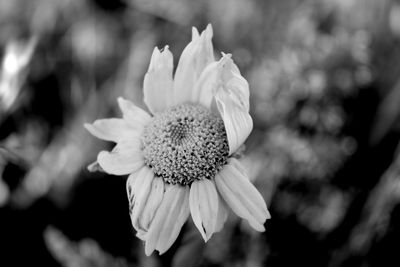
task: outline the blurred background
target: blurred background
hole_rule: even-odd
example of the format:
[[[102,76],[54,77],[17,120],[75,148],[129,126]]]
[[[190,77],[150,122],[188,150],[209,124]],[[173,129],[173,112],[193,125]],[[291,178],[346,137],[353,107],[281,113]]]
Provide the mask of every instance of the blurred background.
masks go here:
[[[399,266],[398,248],[400,243],[400,158],[398,145],[400,138],[400,0],[202,0],[0,0],[0,266],[64,266],[68,267],[159,266],[329,266]],[[144,108],[142,82],[154,47],[170,46],[177,63],[181,52],[190,39],[192,25],[202,31],[209,22],[214,26],[214,50],[233,54],[233,58],[250,84],[251,111],[254,121],[254,129],[246,144],[246,151],[243,159],[251,178],[268,203],[273,218],[266,223],[266,233],[258,234],[231,213],[223,231],[217,234],[205,245],[192,223],[187,223],[175,244],[165,255],[144,256],[143,244],[136,237],[130,223],[125,186],[126,177],[111,176],[100,172],[90,173],[86,169],[101,149],[109,149],[111,144],[95,139],[81,126],[98,118],[120,116],[115,98],[122,96]]]

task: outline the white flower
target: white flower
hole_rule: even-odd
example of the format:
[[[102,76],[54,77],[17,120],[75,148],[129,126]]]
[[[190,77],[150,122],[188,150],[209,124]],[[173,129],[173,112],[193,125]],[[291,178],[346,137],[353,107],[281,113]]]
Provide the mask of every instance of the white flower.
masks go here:
[[[173,79],[173,57],[167,46],[162,50],[154,49],[149,68],[144,79],[144,100],[152,115],[139,108],[129,101],[119,98],[118,103],[124,117],[99,120],[85,126],[91,134],[101,139],[114,142],[116,146],[111,152],[103,151],[98,154],[97,162],[106,173],[117,175],[128,175],[127,188],[132,223],[137,232],[137,236],[145,242],[145,252],[148,256],[156,249],[162,254],[172,245],[190,213],[195,224],[206,242],[214,233],[221,230],[227,217],[228,206],[240,217],[247,220],[252,227],[258,231],[264,231],[264,222],[271,217],[261,195],[251,183],[239,161],[231,156],[243,143],[251,132],[253,125],[249,110],[249,87],[229,54],[223,54],[221,60],[215,61],[211,39],[213,34],[211,24],[201,34],[193,27],[192,40],[183,51]]]

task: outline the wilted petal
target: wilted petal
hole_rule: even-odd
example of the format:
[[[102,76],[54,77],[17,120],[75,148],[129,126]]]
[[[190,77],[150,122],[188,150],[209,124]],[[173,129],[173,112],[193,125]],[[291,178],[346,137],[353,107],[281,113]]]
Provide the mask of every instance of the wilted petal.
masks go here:
[[[256,188],[251,183],[248,178],[238,166],[241,164],[235,159],[231,158],[228,163],[216,177],[215,180],[218,191],[229,206],[238,216],[247,220],[250,225],[258,231],[264,231],[265,229],[263,225],[266,219],[269,219],[270,217],[266,204],[263,198]]]
[[[156,248],[160,254],[164,253],[173,243],[176,239],[183,225],[187,219],[190,213],[189,204],[189,188],[187,187],[176,185],[168,185],[161,204],[158,209],[153,219],[146,237],[145,251],[146,255],[150,255]]]
[[[134,173],[130,175],[127,181],[127,190],[129,203],[129,207],[131,218],[132,224],[136,230],[140,229],[147,230],[139,226],[139,219],[146,205],[151,191],[152,185],[154,178],[154,173],[148,166],[144,166]]]
[[[174,92],[175,104],[178,104],[186,102],[196,102],[197,96],[193,94],[193,89],[201,73],[207,65],[214,61],[213,46],[211,41],[213,33],[211,25],[208,25],[206,29],[199,35],[196,28],[193,29],[192,40],[183,51],[177,67],[174,79]]]
[[[123,115],[123,117],[126,123],[133,128],[142,130],[141,129],[145,126],[151,121],[151,116],[145,111],[133,104],[131,101],[123,99],[124,98],[120,97],[118,99],[118,103]]]
[[[98,154],[97,161],[104,171],[110,174],[119,175],[123,175],[132,173],[136,171],[143,166],[144,162],[142,152],[140,149],[140,141],[139,138],[127,141],[120,141],[111,152],[102,151]]]
[[[152,113],[160,112],[171,106],[173,103],[173,80],[172,76],[173,68],[173,57],[167,46],[160,52],[160,51],[157,47],[154,49],[148,71],[145,76],[144,81],[144,101]]]
[[[218,195],[215,186],[213,182],[207,179],[202,180],[194,181],[191,185],[189,201],[190,205],[190,209],[191,213],[194,223],[200,232],[206,243],[214,232],[216,227],[218,211]]]
[[[139,132],[133,128],[129,127],[123,119],[111,118],[109,119],[101,119],[97,120],[91,124],[85,122],[84,126],[91,134],[100,139],[108,141],[117,142],[124,139],[139,135]]]

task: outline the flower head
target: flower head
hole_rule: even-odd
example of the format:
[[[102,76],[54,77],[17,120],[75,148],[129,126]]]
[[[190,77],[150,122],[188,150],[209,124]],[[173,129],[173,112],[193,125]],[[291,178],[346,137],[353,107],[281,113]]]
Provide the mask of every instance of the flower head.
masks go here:
[[[161,50],[155,48],[144,81],[144,100],[152,115],[141,109],[128,100],[117,99],[124,118],[116,118],[97,120],[92,124],[85,125],[89,132],[98,138],[117,143],[111,152],[103,151],[98,154],[97,162],[105,172],[116,175],[129,175],[127,182],[127,190],[131,220],[139,238],[145,241],[145,251],[148,256],[155,250],[164,253],[175,241],[183,225],[191,214],[194,223],[206,242],[216,232],[221,230],[227,217],[228,206],[240,217],[247,220],[256,231],[264,231],[264,221],[270,217],[266,204],[261,195],[251,183],[239,161],[232,156],[244,142],[250,133],[253,125],[249,112],[249,87],[229,54],[222,54],[221,60],[215,61],[211,39],[213,32],[210,24],[201,34],[193,27],[192,40],[183,51],[173,78],[173,57],[167,46]]]

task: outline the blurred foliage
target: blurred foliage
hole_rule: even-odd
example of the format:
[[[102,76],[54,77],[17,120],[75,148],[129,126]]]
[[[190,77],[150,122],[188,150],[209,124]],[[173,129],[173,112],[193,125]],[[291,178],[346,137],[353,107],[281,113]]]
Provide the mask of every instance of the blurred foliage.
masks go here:
[[[399,266],[396,248],[400,245],[399,181],[400,93],[400,50],[398,45],[400,36],[400,3],[396,0],[295,0],[287,1],[239,0],[199,1],[177,0],[0,0],[0,206],[1,266],[161,266]],[[125,188],[125,177],[114,177],[101,173],[88,173],[86,167],[107,144],[90,137],[81,125],[100,117],[120,116],[115,100],[120,95],[143,107],[142,83],[154,46],[162,47],[168,43],[177,63],[181,52],[190,39],[191,26],[203,29],[209,22],[214,26],[214,49],[231,53],[250,84],[251,111],[254,121],[254,130],[247,142],[243,160],[253,181],[262,193],[271,210],[272,219],[266,223],[266,233],[258,234],[234,216],[230,216],[223,231],[204,244],[191,222],[187,223],[176,243],[165,255],[145,257],[142,245],[130,225]]]

